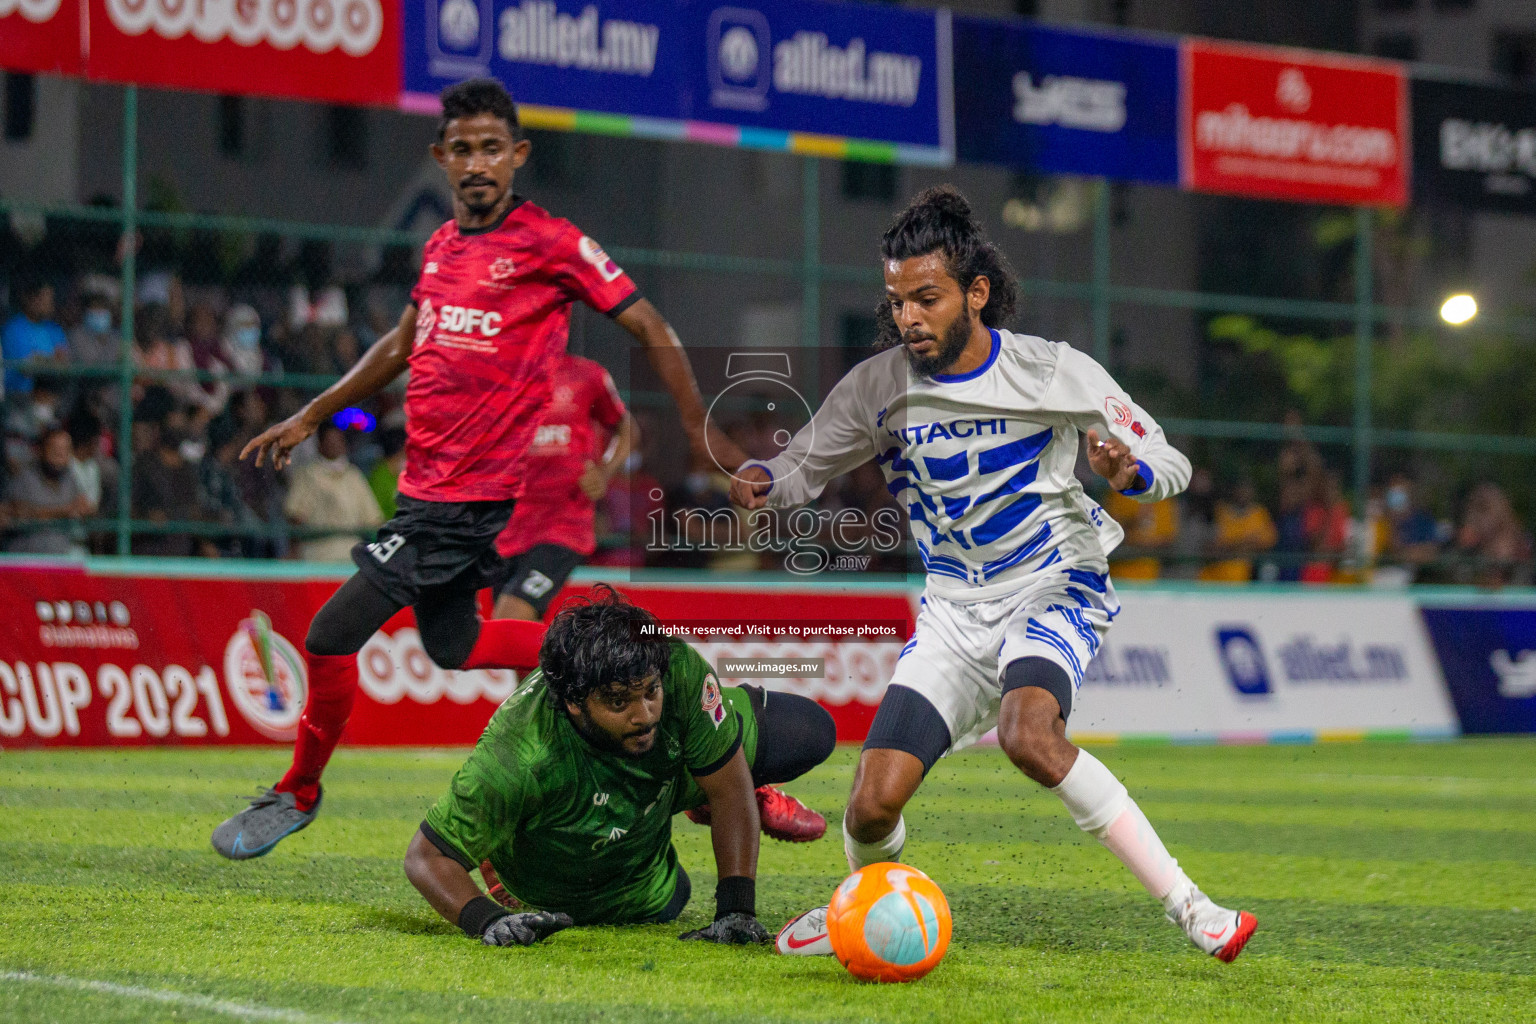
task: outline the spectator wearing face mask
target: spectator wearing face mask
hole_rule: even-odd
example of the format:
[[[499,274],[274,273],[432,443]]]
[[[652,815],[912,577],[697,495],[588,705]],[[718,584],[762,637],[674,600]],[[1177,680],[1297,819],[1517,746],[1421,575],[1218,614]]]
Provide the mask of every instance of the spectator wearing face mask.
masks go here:
[[[1413,482],[1406,474],[1396,474],[1390,480],[1384,499],[1385,509],[1390,531],[1387,548],[1389,560],[1409,570],[1411,579],[1427,564],[1436,560],[1449,533],[1435,518],[1416,505]]]
[[[101,284],[92,282],[83,291],[84,308],[80,322],[68,335],[68,353],[70,361],[81,366],[106,366],[118,364],[120,357],[120,336],[115,324],[114,307],[117,299]]]
[[[39,443],[36,461],[11,481],[6,493],[13,515],[20,520],[41,520],[56,524],[22,531],[7,547],[7,551],[37,554],[84,554],[84,548],[77,536],[80,530],[69,523],[94,515],[97,506],[84,494],[71,470],[72,450],[70,434],[62,428],[54,427],[46,432]]]
[[[283,510],[294,525],[335,530],[332,534],[300,542],[296,549],[299,558],[317,561],[347,561],[353,546],[369,531],[385,522],[378,502],[360,470],[349,461],[345,433],[327,420],[317,432],[318,458],[296,469]]]
[[[4,374],[5,394],[12,396],[29,394],[33,387],[33,378],[10,365],[17,362],[40,359],[59,359],[67,355],[67,340],[63,329],[55,320],[55,298],[52,286],[44,282],[35,280],[22,282],[16,290],[20,310],[0,330],[0,350],[7,365]]]
[[[221,358],[236,376],[246,376],[274,370],[261,345],[261,325],[259,316],[252,306],[245,304],[237,304],[229,309],[225,316],[219,351]]]
[[[49,431],[59,426],[63,405],[57,384],[51,377],[40,375],[31,381],[32,386],[28,393],[13,397],[5,412],[4,419],[6,460],[13,467],[23,467],[33,462],[36,455],[36,446]]]

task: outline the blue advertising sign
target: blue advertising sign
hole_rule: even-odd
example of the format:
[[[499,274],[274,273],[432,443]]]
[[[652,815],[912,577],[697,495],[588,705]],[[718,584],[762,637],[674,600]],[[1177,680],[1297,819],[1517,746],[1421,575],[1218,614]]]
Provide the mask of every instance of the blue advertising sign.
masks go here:
[[[1172,184],[1178,183],[1178,48],[1176,44],[971,18],[954,18],[955,102],[959,159],[1000,164],[1046,173],[1063,173]]]
[[[686,8],[698,46],[690,118],[757,128],[879,141],[952,153],[950,16],[947,11],[913,10],[881,5],[821,3],[814,0],[776,0],[753,7],[690,2]]]
[[[441,88],[469,77],[491,76],[505,83],[519,103],[542,107],[533,123],[652,137],[685,139],[841,156],[945,164],[953,161],[950,14],[871,5],[782,0],[753,7],[684,0],[665,3],[624,0],[404,0],[404,109],[431,111]]]
[[[431,100],[446,86],[471,77],[494,77],[507,86],[518,103],[674,119],[686,116],[683,67],[686,47],[679,8],[675,4],[630,0],[604,0],[585,3],[548,0],[404,0],[403,91]]]
[[[1424,607],[1422,613],[1465,733],[1536,732],[1536,608]]]

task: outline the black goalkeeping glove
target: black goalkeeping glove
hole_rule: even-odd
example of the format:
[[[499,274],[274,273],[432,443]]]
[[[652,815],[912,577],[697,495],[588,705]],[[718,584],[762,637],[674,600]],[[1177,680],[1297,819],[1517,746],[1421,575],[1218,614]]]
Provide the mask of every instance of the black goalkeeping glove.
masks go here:
[[[772,938],[766,929],[753,915],[739,912],[729,914],[716,920],[706,928],[691,931],[680,936],[680,940],[697,940],[734,945],[769,943]]]
[[[477,938],[484,944],[492,946],[530,945],[573,925],[574,921],[568,914],[556,912],[528,912],[513,914],[488,897],[481,896],[469,901],[461,911],[458,924],[470,938]]]
[[[568,914],[557,912],[523,912],[498,918],[489,925],[480,937],[482,943],[491,946],[530,945],[574,924],[573,920]]]
[[[735,945],[767,943],[771,941],[771,936],[755,916],[755,880],[744,876],[729,876],[719,880],[716,889],[716,918],[710,926],[683,934],[680,940],[696,940]]]

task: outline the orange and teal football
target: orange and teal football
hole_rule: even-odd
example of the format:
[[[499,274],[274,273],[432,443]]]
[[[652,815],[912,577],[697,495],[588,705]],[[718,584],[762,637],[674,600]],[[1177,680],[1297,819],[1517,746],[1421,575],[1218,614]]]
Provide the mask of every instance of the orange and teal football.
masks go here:
[[[865,866],[839,885],[829,905],[827,927],[834,953],[847,970],[857,978],[883,982],[905,982],[917,980],[933,969],[945,955],[951,934],[951,915],[944,893],[925,873],[900,863],[884,862]]]

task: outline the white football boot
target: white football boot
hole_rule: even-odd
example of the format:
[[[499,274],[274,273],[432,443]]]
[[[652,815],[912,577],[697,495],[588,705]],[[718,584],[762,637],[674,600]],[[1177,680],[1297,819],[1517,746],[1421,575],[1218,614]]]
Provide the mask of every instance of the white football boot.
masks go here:
[[[780,954],[801,956],[832,955],[833,951],[827,927],[828,906],[821,906],[805,912],[790,920],[779,933],[776,939],[776,948]]]
[[[1192,887],[1189,898],[1174,912],[1166,915],[1169,920],[1181,926],[1194,945],[1225,963],[1230,963],[1238,956],[1257,928],[1256,918],[1250,913],[1226,909],[1216,904],[1196,887]]]

